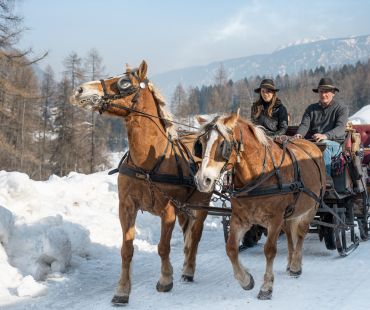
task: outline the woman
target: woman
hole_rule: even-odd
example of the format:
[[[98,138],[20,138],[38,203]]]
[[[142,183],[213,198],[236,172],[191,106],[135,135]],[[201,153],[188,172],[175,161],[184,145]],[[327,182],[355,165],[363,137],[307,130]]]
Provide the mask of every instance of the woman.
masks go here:
[[[265,130],[267,135],[272,136],[284,135],[288,128],[288,115],[286,107],[282,103],[280,99],[275,94],[280,90],[276,88],[272,79],[265,79],[261,81],[260,87],[254,90],[255,92],[260,94],[259,99],[252,104],[251,114],[252,122],[257,125],[262,126]]]

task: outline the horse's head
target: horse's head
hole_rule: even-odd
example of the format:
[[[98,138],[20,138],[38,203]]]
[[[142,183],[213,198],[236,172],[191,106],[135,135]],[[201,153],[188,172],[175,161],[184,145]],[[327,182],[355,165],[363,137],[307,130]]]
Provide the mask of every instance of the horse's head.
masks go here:
[[[75,89],[70,99],[71,103],[77,106],[87,109],[97,111],[101,113],[106,111],[110,108],[114,109],[120,106],[120,115],[124,116],[130,114],[130,109],[134,108],[139,98],[140,92],[148,88],[148,81],[146,76],[147,70],[147,65],[145,61],[143,61],[138,69],[132,70],[128,68],[124,74],[103,80],[87,82],[80,85]],[[116,106],[115,103],[120,103]]]
[[[228,164],[232,165],[236,160],[236,156],[239,151],[239,144],[234,137],[234,129],[239,118],[239,110],[237,113],[233,113],[229,116],[217,117],[210,122],[205,124],[205,120],[198,118],[198,122],[202,125],[196,144],[195,142],[194,150],[195,156],[202,158],[201,164],[199,169],[195,176],[195,182],[199,191],[204,192],[210,192],[213,190],[216,181],[220,176]]]

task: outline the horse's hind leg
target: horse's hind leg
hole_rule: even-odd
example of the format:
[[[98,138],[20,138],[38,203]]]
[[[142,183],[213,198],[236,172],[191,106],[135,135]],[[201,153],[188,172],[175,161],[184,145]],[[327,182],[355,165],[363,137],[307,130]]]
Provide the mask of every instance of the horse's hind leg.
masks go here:
[[[251,290],[254,286],[254,280],[252,276],[246,270],[240,262],[238,257],[239,251],[239,243],[241,239],[244,235],[246,231],[250,229],[251,225],[242,225],[239,219],[235,218],[237,217],[232,214],[230,222],[230,230],[228,240],[226,246],[226,251],[232,265],[234,273],[234,277],[236,278],[243,289],[247,290]]]
[[[169,253],[170,255],[170,243],[173,229],[175,224],[176,218],[175,210],[172,204],[168,203],[166,207],[161,216],[161,234],[160,241],[158,245],[158,253],[161,258],[161,275],[156,287],[157,291],[162,292],[167,292],[171,290],[173,286],[173,268],[170,262]]]
[[[183,215],[179,216],[179,222],[183,230],[184,238],[184,260],[183,269],[182,273],[181,280],[185,282],[192,282],[194,277],[195,270],[196,264],[196,256],[199,242],[201,238],[203,229],[203,225],[205,220],[207,216],[207,212],[203,211],[196,211],[194,215],[196,218],[192,218],[189,216],[185,216]]]
[[[130,273],[131,269],[131,263],[134,251],[133,243],[135,235],[135,222],[137,213],[137,209],[132,205],[125,204],[122,202],[120,202],[119,209],[119,215],[123,236],[123,241],[121,249],[121,256],[122,262],[121,273],[117,289],[112,301],[113,304],[127,304],[129,300],[129,296],[131,289],[131,277]]]
[[[273,287],[274,276],[273,271],[273,265],[274,259],[276,255],[277,249],[277,245],[276,245],[281,229],[282,225],[283,224],[273,220],[271,221],[268,227],[267,239],[264,247],[264,251],[266,260],[266,268],[264,276],[264,282],[259,292],[258,297],[260,299],[266,300],[267,299],[271,299],[272,295]]]

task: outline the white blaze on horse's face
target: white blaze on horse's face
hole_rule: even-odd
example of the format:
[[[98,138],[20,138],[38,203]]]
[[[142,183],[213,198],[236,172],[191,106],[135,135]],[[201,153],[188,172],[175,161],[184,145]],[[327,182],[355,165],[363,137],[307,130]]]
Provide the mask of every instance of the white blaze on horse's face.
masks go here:
[[[214,151],[218,149],[218,145],[214,146],[214,144],[219,144],[219,134],[217,130],[211,130],[209,133],[209,137],[206,142],[205,149],[201,165],[198,171],[195,176],[195,180],[198,190],[202,192],[211,192],[215,185],[216,180],[220,178],[221,171],[225,164],[225,162],[216,161],[215,158],[216,155]]]
[[[78,106],[89,110],[96,109],[99,107],[100,98],[104,95],[103,92],[99,86],[101,85],[100,81],[93,81],[84,83],[74,89],[72,96],[70,98],[71,103]]]

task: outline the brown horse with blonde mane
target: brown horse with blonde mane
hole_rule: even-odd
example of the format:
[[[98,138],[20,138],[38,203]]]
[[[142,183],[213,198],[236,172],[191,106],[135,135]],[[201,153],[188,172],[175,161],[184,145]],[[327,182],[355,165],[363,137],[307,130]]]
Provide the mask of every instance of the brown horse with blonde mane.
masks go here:
[[[88,82],[77,87],[71,99],[72,104],[88,109],[123,117],[126,125],[128,134],[129,154],[125,160],[120,164],[118,178],[119,200],[119,216],[122,229],[123,241],[121,250],[122,268],[117,290],[112,300],[113,304],[124,304],[128,303],[131,286],[130,268],[134,250],[133,244],[135,233],[135,222],[138,210],[146,211],[161,217],[161,234],[158,246],[158,253],[161,259],[161,273],[156,287],[159,292],[169,292],[173,286],[173,271],[169,256],[170,252],[170,240],[177,216],[184,235],[184,261],[182,275],[182,281],[192,282],[195,270],[196,254],[203,228],[203,223],[207,215],[205,211],[180,212],[185,203],[201,203],[208,205],[212,194],[204,194],[197,191],[193,181],[193,173],[192,156],[188,149],[192,149],[196,135],[191,133],[179,137],[169,114],[166,110],[163,98],[155,87],[147,79],[147,65],[144,60],[136,70],[127,69],[124,74],[104,80]]]
[[[267,137],[262,129],[239,117],[239,112],[229,116],[217,117],[211,122],[205,125],[205,119],[197,119],[203,125],[197,143],[203,158],[195,179],[198,189],[203,192],[212,192],[215,182],[226,169],[232,168],[234,189],[230,192],[231,198],[232,213],[230,221],[230,230],[226,248],[228,256],[232,264],[235,277],[243,288],[250,291],[254,286],[253,277],[244,268],[238,258],[238,248],[240,240],[253,224],[264,226],[268,231],[264,251],[266,262],[266,267],[263,284],[258,295],[258,299],[270,299],[272,295],[274,277],[273,270],[273,263],[277,250],[277,240],[282,229],[285,231],[288,245],[288,262],[287,269],[292,276],[297,277],[302,273],[302,251],[303,241],[322,198],[322,189],[325,182],[325,168],[320,149],[314,143],[301,139],[290,140],[281,138],[280,143],[274,142],[271,138]]]

